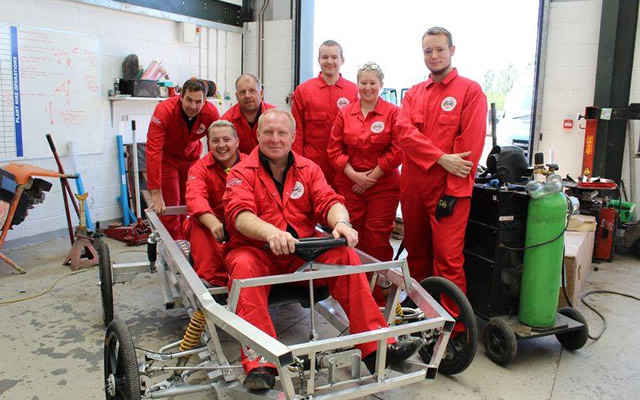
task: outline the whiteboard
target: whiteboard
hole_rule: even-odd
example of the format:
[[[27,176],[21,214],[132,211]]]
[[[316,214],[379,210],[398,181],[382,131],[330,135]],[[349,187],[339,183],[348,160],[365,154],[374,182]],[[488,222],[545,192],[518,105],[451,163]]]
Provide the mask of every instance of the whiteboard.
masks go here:
[[[0,143],[0,160],[43,158],[53,156],[44,135],[50,133],[60,152],[64,154],[66,143],[72,141],[78,154],[97,153],[103,152],[102,109],[102,100],[100,87],[99,40],[97,36],[24,26],[0,25]]]

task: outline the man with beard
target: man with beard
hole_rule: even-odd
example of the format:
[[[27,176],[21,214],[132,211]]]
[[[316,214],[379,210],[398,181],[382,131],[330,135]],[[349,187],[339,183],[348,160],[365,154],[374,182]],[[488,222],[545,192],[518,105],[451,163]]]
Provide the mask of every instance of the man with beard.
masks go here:
[[[152,202],[151,209],[156,212],[173,239],[182,239],[181,221],[179,216],[162,216],[167,206],[174,206],[185,204],[185,186],[189,169],[200,157],[202,153],[202,144],[200,140],[206,133],[209,126],[221,116],[214,105],[206,101],[204,86],[195,78],[184,82],[180,96],[174,96],[162,102],[156,106],[148,129],[146,150],[147,170],[147,188],[151,191]]]
[[[425,64],[431,73],[427,80],[412,87],[405,96],[398,119],[401,133],[399,143],[405,154],[401,178],[401,201],[404,225],[404,239],[411,276],[419,281],[429,276],[441,276],[455,283],[466,293],[463,248],[476,167],[483,149],[486,128],[487,100],[478,83],[460,76],[450,63],[455,51],[450,32],[440,27],[433,27],[426,31],[422,39],[422,47]],[[453,316],[458,315],[458,311],[444,300],[444,305]]]

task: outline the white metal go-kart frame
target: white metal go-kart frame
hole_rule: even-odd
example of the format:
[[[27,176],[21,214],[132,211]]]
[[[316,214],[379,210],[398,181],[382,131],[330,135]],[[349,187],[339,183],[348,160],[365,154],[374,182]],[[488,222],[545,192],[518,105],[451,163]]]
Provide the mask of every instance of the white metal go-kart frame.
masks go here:
[[[144,399],[163,398],[211,390],[216,391],[218,398],[249,399],[344,399],[360,397],[436,377],[443,356],[447,357],[452,350],[447,345],[456,319],[452,318],[421,284],[410,278],[406,261],[379,262],[359,251],[363,265],[355,266],[330,265],[308,262],[295,273],[232,281],[230,291],[226,287],[208,288],[193,270],[187,255],[171,237],[154,212],[146,211],[152,231],[148,249],[149,261],[123,264],[111,263],[108,248],[102,239],[98,239],[100,258],[100,283],[104,320],[107,328],[104,346],[104,385],[107,399]],[[185,307],[191,319],[183,339],[167,345],[156,352],[138,350],[144,356],[139,364],[131,336],[124,322],[113,318],[113,301],[112,284],[131,281],[140,271],[157,273],[166,309]],[[288,346],[263,332],[234,313],[240,291],[247,287],[283,284],[308,281],[309,285],[306,301],[310,309],[311,340]],[[359,273],[373,273],[372,283],[381,277],[391,284],[383,314],[390,326],[367,332],[348,335],[348,321],[336,301],[329,297],[321,301],[313,284],[316,280]],[[242,385],[243,370],[239,362],[230,364],[218,335],[221,330],[277,367],[279,383],[274,390],[250,391]],[[421,336],[424,343],[420,362],[416,357],[387,369],[385,365],[387,339],[406,335]],[[376,366],[373,375],[361,366],[361,354],[353,345],[368,342],[377,342]],[[346,336],[319,338],[315,328],[316,311]],[[405,318],[397,318],[396,308],[403,290],[417,308],[405,309]],[[462,364],[458,363],[449,373],[457,373],[469,365],[475,353],[476,334]],[[191,374],[206,371],[206,379],[192,383]],[[177,215],[185,212],[185,207],[169,207],[166,214]],[[220,294],[228,294],[228,305],[219,304],[216,300]],[[151,385],[153,378],[160,381]]]

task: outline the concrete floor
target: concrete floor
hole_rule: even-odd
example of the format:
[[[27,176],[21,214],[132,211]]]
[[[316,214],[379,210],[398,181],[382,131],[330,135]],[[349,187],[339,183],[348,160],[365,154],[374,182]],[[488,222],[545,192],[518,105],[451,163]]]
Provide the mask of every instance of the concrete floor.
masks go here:
[[[564,351],[553,336],[519,343],[517,358],[506,368],[497,366],[487,358],[481,344],[473,364],[463,373],[454,377],[439,376],[434,380],[369,397],[383,399],[425,399],[438,398],[459,399],[637,399],[640,393],[640,330],[635,328],[639,305],[632,300],[616,296],[596,295],[591,298],[607,317],[609,328],[598,342],[589,341],[584,348],[576,352]],[[0,343],[2,350],[0,361],[0,399],[103,399],[103,328],[99,290],[96,286],[97,272],[92,270],[61,279],[52,291],[34,299],[0,306]],[[115,286],[115,315],[128,324],[136,346],[154,349],[180,339],[187,320],[183,310],[164,311],[156,277],[150,274],[141,274],[130,284]],[[70,272],[69,267],[60,265],[68,250],[68,241],[54,240],[42,244],[5,253],[28,271],[27,275],[17,275],[5,263],[0,263],[0,302],[30,296],[41,292],[58,278]],[[626,292],[637,296],[640,292],[640,261],[629,256],[617,256],[612,263],[599,264],[599,271],[590,273],[586,289],[608,289]],[[289,310],[274,310],[274,320],[284,342],[298,334],[306,335],[307,312],[298,306],[289,306]],[[128,248],[120,243],[108,240],[114,262],[145,260],[144,253],[117,253]],[[600,330],[601,324],[597,317],[580,304],[594,334]],[[216,398],[212,393],[184,397],[194,400]],[[236,355],[237,345],[230,341],[224,343]]]

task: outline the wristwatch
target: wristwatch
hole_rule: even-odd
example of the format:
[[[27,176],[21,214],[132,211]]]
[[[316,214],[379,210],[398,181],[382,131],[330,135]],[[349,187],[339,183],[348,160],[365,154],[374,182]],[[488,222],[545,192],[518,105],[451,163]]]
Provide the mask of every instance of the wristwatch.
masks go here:
[[[347,220],[339,220],[335,222],[334,229],[336,225],[337,227],[337,224],[342,223],[349,227],[350,228],[352,228],[352,224]]]

